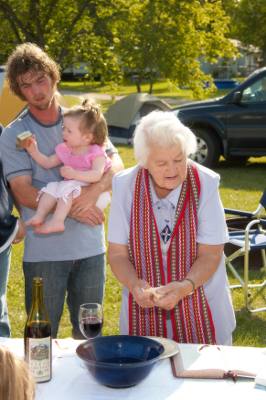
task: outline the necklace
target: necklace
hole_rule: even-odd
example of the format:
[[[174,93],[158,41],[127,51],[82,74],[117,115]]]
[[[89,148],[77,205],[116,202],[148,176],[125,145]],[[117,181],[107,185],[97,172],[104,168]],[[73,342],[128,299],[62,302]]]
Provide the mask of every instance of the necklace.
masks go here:
[[[160,206],[158,208],[166,224],[164,228],[160,233],[161,243],[161,249],[163,254],[166,255],[169,247],[170,241],[169,243],[170,238],[171,240],[172,232],[168,224],[169,224],[170,220],[171,220],[175,210],[175,209],[174,205],[171,213],[169,219],[166,219],[164,215]]]

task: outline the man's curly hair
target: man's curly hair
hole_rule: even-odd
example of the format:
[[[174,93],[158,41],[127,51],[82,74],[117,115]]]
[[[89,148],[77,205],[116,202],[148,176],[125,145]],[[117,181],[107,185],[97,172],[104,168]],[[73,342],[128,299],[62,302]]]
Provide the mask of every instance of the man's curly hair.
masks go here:
[[[5,63],[6,78],[12,92],[14,94],[22,100],[27,100],[21,92],[17,79],[18,76],[29,72],[30,71],[33,75],[38,72],[42,71],[51,78],[54,86],[56,86],[60,80],[60,66],[44,52],[41,48],[36,45],[32,43],[25,43],[18,46],[13,52],[8,59],[6,65]]]

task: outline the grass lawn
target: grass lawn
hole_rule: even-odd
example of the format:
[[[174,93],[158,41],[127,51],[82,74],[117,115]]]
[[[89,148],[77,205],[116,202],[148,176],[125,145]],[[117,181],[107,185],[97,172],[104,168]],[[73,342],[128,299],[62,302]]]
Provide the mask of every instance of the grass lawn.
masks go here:
[[[68,102],[70,106],[80,105],[81,104],[81,100],[79,97],[70,95],[63,96]],[[106,113],[104,112],[110,107],[112,103],[111,100],[99,100],[97,99],[96,103],[100,104],[101,106],[102,113]]]
[[[221,176],[220,195],[224,207],[243,209],[250,211],[254,211],[265,188],[265,179],[266,157],[258,159],[251,158],[246,165],[247,166],[230,164],[221,158],[217,169],[216,170]],[[237,322],[237,327],[233,335],[234,345],[266,347],[266,330],[264,329],[266,321],[266,312],[262,312],[254,314],[249,313],[244,307],[243,302],[243,294],[239,288],[231,291]],[[12,337],[22,337],[26,317],[24,305],[24,279],[22,269],[22,265],[23,243],[13,247],[12,254],[12,259],[8,284],[8,304],[12,333]],[[109,265],[107,265],[106,272],[106,287],[104,304],[105,318],[103,333],[104,335],[119,334],[118,325],[119,313],[121,294],[121,286],[114,277],[110,269]],[[117,145],[120,154],[126,167],[135,165],[134,155],[132,147],[125,145]],[[71,329],[67,307],[65,306],[64,311],[59,330],[59,337],[63,338],[71,336]],[[264,276],[258,271],[250,271],[251,279],[262,281]],[[265,304],[265,293],[263,292],[258,295],[255,301],[259,304]],[[231,273],[228,272],[230,283],[236,283]],[[107,219],[105,226],[107,228],[109,208],[106,213]],[[243,275],[242,267],[238,267],[239,274]]]
[[[114,90],[111,85],[101,85],[100,82],[91,82],[84,84],[83,82],[76,81],[72,82],[62,82],[58,85],[59,91],[63,90],[80,92],[85,94],[86,93],[100,93],[112,95],[128,95],[137,92],[135,83],[133,82],[128,83],[123,86],[119,87]],[[163,98],[170,98],[179,100],[183,100],[192,99],[192,90],[173,88],[171,89],[167,81],[161,80],[154,83],[152,95],[157,96]],[[218,89],[205,98],[214,98],[223,96],[231,90],[225,89]],[[141,89],[143,93],[149,93],[149,83],[142,82]]]

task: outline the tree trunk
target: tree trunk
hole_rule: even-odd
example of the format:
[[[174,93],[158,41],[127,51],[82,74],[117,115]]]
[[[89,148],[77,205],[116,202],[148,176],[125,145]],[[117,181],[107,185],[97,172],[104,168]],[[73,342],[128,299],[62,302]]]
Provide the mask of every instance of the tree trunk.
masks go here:
[[[260,67],[262,67],[266,66],[266,48],[263,48],[262,51],[262,61]]]
[[[136,76],[134,77],[137,89],[137,92],[140,93],[141,93],[141,89],[140,85],[141,81],[142,80],[140,76]]]
[[[153,81],[151,77],[150,80],[150,85],[149,94],[152,94],[153,86]]]

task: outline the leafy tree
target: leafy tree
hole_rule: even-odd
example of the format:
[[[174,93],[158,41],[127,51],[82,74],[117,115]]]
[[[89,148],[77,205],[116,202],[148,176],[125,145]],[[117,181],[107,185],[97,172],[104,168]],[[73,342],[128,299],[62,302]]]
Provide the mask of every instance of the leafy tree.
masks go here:
[[[89,62],[91,73],[103,73],[111,78],[113,74],[117,76],[119,70],[116,62],[116,58],[111,50],[113,42],[112,27],[110,18],[114,13],[114,0],[19,0],[0,0],[0,55],[2,63],[19,43],[32,42],[37,44],[41,47],[60,64],[63,68],[73,63],[78,63],[82,61]],[[116,0],[118,10],[124,0]]]
[[[266,28],[265,30],[266,22],[266,4],[265,0],[238,0],[240,1],[232,0],[228,0],[232,2],[228,9],[227,9],[232,19],[231,27],[232,37],[240,40],[244,45],[248,46],[252,45],[261,49],[262,53],[262,65],[266,66]]]
[[[202,97],[204,84],[209,81],[209,90],[213,90],[212,77],[204,75],[200,68],[199,57],[212,63],[217,62],[217,58],[225,56],[230,57],[236,55],[236,50],[225,36],[228,31],[227,25],[229,20],[221,6],[221,1],[210,0],[57,0],[0,0],[0,55],[2,63],[17,44],[29,41],[38,44],[64,68],[73,63],[87,62],[91,75],[101,73],[103,79],[117,81],[125,71],[136,76],[137,87],[140,92],[140,83],[143,78],[149,77],[151,93],[154,80],[160,74],[170,81],[172,85],[188,86],[193,90],[195,97]]]
[[[218,57],[231,57],[236,55],[236,50],[230,41],[225,36],[228,31],[228,26],[229,19],[225,14],[220,1],[172,0],[142,0],[131,5],[128,16],[128,24],[121,23],[117,25],[116,41],[116,50],[120,57],[120,61],[124,68],[135,75],[135,79],[138,91],[140,92],[140,83],[144,77],[150,80],[150,94],[152,90],[152,86],[155,78],[159,73],[171,81],[171,84],[183,87],[188,86],[193,90],[195,97],[202,98],[204,85],[208,81],[210,86],[209,90],[213,90],[212,77],[204,75],[200,68],[199,58],[216,64]]]

